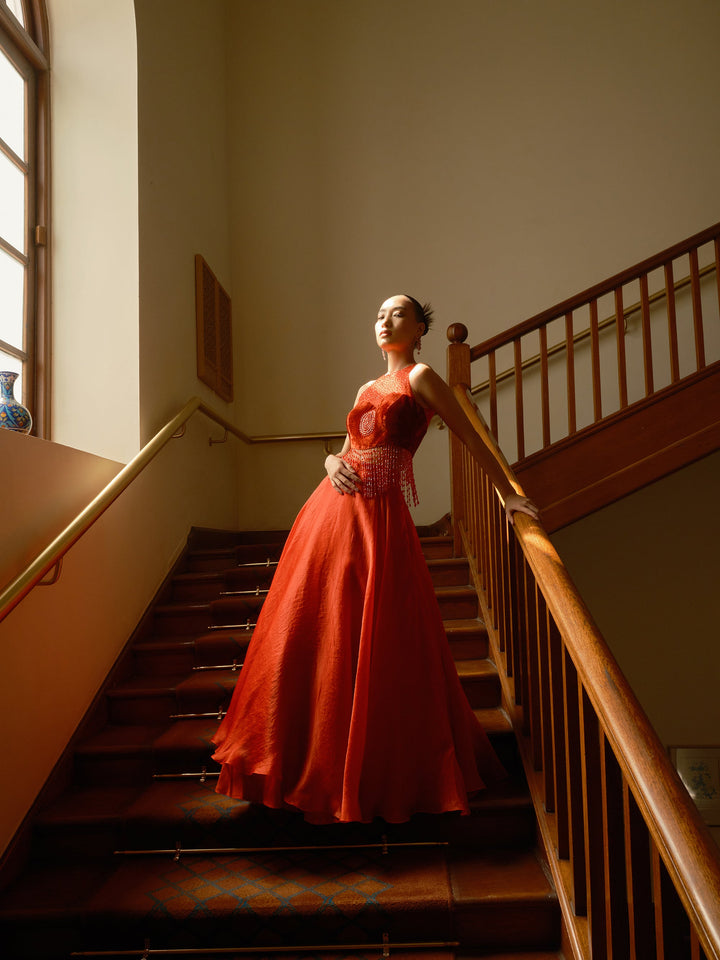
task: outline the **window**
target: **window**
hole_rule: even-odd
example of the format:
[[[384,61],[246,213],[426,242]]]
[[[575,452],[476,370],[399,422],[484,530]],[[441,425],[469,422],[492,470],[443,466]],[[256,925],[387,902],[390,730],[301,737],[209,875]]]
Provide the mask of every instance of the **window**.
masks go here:
[[[48,220],[49,76],[47,54],[47,17],[43,0],[0,0],[0,369],[14,370],[20,374],[15,394],[32,411],[35,434],[49,436],[49,275]]]

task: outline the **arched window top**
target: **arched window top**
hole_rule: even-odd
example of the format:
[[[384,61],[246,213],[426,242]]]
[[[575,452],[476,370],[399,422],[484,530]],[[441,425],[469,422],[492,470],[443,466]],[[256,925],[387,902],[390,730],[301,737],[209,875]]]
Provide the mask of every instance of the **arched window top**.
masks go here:
[[[35,67],[47,67],[44,56],[48,51],[48,22],[45,0],[0,0],[0,26],[17,42],[19,41],[24,53],[34,60],[33,53],[42,55],[40,61],[35,63]]]
[[[27,29],[27,21],[24,8],[24,3],[20,0],[4,0],[5,4],[23,27]]]

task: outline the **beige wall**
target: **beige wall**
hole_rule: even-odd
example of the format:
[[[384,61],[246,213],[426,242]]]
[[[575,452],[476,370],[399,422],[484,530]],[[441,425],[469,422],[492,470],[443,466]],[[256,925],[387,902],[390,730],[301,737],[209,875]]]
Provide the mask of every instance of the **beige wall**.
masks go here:
[[[207,0],[199,4],[190,0],[137,0],[135,7],[138,42],[139,209],[140,260],[140,402],[142,439],[150,437],[192,395],[200,395],[225,416],[234,419],[234,408],[217,398],[196,376],[194,255],[202,254],[226,290],[233,295],[230,265],[229,194],[226,118],[226,28],[224,0]]]
[[[717,590],[720,583],[720,559],[717,548],[720,536],[720,516],[711,503],[716,491],[720,489],[720,453],[716,453],[554,534],[552,539],[603,634],[665,745],[720,744],[720,700],[717,689],[720,667],[717,618]]]
[[[449,321],[464,321],[475,343],[720,219],[717,171],[720,160],[720,127],[714,122],[720,67],[715,48],[720,29],[720,6],[712,0],[635,0],[631,3],[558,1],[497,3],[472,0],[367,0],[359,5],[326,0],[273,0],[267,3],[230,2],[229,127],[233,283],[241,392],[239,417],[251,433],[338,427],[358,385],[383,369],[371,332],[376,306],[387,295],[405,291],[435,302],[439,324],[422,355],[444,370],[444,331]],[[421,485],[443,484],[435,459],[419,469]],[[301,465],[292,481],[306,491],[315,480]],[[283,495],[261,517],[286,516]],[[434,520],[438,508],[433,500],[418,519]]]

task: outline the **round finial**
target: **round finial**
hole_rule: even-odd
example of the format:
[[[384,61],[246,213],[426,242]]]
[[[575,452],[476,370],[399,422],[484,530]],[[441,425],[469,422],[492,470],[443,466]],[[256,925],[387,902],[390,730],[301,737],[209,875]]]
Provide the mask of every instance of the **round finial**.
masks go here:
[[[463,324],[458,322],[450,325],[447,330],[447,339],[452,343],[462,343],[468,338],[468,328]]]

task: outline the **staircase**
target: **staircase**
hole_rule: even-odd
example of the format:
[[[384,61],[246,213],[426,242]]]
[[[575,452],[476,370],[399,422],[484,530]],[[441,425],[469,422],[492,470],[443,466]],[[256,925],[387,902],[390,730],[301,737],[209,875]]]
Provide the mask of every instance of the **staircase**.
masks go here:
[[[96,706],[71,745],[72,778],[51,793],[33,818],[28,857],[23,870],[11,880],[0,901],[0,945],[8,960],[67,960],[70,956],[398,957],[446,960],[458,956],[501,960],[548,960],[560,957],[560,910],[537,846],[535,819],[510,723],[500,707],[500,686],[465,560],[453,557],[451,536],[421,536],[457,668],[471,703],[511,775],[506,784],[473,800],[471,815],[418,816],[406,824],[310,826],[296,813],[270,810],[216,795],[210,740],[226,707],[283,541],[283,535],[194,530],[184,554],[133,637]],[[339,945],[356,945],[352,954]]]

